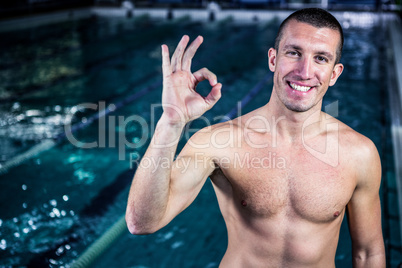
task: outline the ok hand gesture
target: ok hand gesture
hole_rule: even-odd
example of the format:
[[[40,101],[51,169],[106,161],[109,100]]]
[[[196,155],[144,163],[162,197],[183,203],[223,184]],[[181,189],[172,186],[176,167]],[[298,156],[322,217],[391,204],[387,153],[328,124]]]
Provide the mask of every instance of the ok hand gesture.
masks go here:
[[[216,75],[207,69],[203,68],[193,73],[191,71],[191,63],[195,53],[203,41],[203,37],[199,36],[187,47],[190,38],[187,35],[183,36],[170,61],[168,47],[162,44],[162,60],[163,82],[163,91],[162,95],[163,115],[167,118],[170,123],[183,125],[190,121],[199,117],[208,110],[212,108],[221,96],[221,92],[222,84],[218,83]],[[195,91],[197,84],[204,80],[208,80],[212,88],[210,92],[205,98]]]

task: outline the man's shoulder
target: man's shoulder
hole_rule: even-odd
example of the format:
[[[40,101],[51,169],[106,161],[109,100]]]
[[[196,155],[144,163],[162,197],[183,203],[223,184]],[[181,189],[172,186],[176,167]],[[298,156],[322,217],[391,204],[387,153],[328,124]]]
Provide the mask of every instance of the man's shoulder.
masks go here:
[[[359,173],[365,177],[366,172],[377,172],[381,167],[380,159],[378,151],[376,146],[372,140],[343,123],[340,125],[339,137],[340,153],[340,157],[344,159],[344,162],[354,166],[353,167],[360,172]]]
[[[330,136],[334,139],[336,139],[340,146],[345,148],[349,151],[358,153],[363,152],[367,153],[369,151],[376,151],[376,148],[374,144],[369,138],[355,130],[349,126],[338,119],[327,114],[325,114],[326,120],[325,118],[326,132],[331,134]]]
[[[365,154],[365,155],[378,152],[375,145],[371,139],[353,129],[349,126],[339,121],[340,122],[339,133],[339,137],[340,145],[345,147],[349,150],[354,151],[357,153],[361,154],[361,153]]]
[[[207,143],[211,143],[212,146],[214,142],[223,142],[229,139],[233,139],[235,133],[238,133],[238,130],[242,127],[235,118],[234,120],[230,120],[223,122],[218,123],[204,127],[199,130],[190,137],[189,142],[194,142],[194,141]]]
[[[186,147],[191,147],[197,151],[204,150],[208,151],[212,153],[218,148],[224,147],[224,145],[235,140],[234,134],[238,132],[239,127],[237,122],[234,120],[230,120],[218,123],[206,126],[200,129],[196,132],[189,138],[187,142]]]

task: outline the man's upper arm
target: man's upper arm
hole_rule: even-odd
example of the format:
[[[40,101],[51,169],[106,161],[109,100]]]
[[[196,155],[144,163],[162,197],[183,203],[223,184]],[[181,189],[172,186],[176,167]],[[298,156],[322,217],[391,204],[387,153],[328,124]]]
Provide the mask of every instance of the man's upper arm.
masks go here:
[[[348,205],[348,216],[349,228],[352,240],[354,264],[358,267],[385,267],[385,260],[384,245],[381,224],[381,207],[379,194],[379,190],[381,182],[381,164],[379,156],[374,144],[368,140],[364,140],[364,144],[359,151],[356,166],[357,182],[355,190],[351,199]]]
[[[209,175],[214,171],[215,165],[212,156],[209,141],[209,134],[208,130],[203,129],[193,135],[182,150],[174,162],[171,170],[170,191],[165,221],[169,222],[177,215],[191,204],[197,196]]]

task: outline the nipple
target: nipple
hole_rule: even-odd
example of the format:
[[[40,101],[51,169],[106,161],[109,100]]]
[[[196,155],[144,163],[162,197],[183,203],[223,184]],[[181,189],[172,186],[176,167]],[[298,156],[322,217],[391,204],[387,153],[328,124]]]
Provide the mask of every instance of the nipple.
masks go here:
[[[335,218],[339,216],[341,214],[339,213],[341,212],[337,211],[333,214],[334,218]]]
[[[247,206],[247,202],[245,200],[241,200],[241,204],[244,208],[245,207]]]

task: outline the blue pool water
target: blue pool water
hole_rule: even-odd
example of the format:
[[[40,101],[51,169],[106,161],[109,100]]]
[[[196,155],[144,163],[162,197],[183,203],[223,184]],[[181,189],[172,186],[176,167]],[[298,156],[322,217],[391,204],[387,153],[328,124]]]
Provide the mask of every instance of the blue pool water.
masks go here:
[[[169,22],[152,20],[146,17],[132,18],[94,18],[86,19],[0,34],[0,163],[4,165],[8,161],[47,139],[58,139],[55,146],[0,175],[0,266],[66,267],[124,214],[129,186],[134,171],[133,160],[142,155],[151,136],[153,126],[160,113],[160,107],[151,105],[160,103],[161,95],[160,44],[166,43],[172,48],[184,33],[194,38],[201,33],[206,40],[195,57],[193,70],[206,66],[217,74],[223,85],[223,97],[215,107],[206,113],[205,120],[198,120],[191,125],[195,129],[205,126],[205,121],[217,122],[216,116],[226,115],[268,72],[266,54],[273,41],[278,25],[278,20],[240,24],[229,19],[211,23],[194,22],[184,17]],[[401,262],[399,221],[389,124],[386,72],[385,50],[388,41],[377,34],[383,32],[382,25],[372,24],[368,28],[345,25],[344,72],[334,87],[329,89],[323,106],[339,101],[339,119],[373,140],[381,154],[383,169],[383,184],[381,188],[384,234],[389,265],[394,268]],[[193,204],[170,224],[155,234],[144,236],[133,236],[126,232],[92,267],[217,267],[226,249],[227,240],[225,227],[209,180]],[[351,244],[346,224],[343,224],[336,259],[337,267],[351,267]],[[273,83],[267,82],[257,96],[242,108],[242,114],[263,105],[269,100]],[[81,144],[97,142],[93,148],[78,148],[64,137],[65,125],[83,126],[72,134]],[[99,107],[115,109],[100,120],[90,120],[99,113]],[[134,115],[144,119],[146,128],[133,120],[124,125],[118,123]],[[89,104],[98,105],[91,108],[80,109]],[[201,83],[200,92],[205,95],[205,89]],[[187,141],[185,136],[179,147]]]

